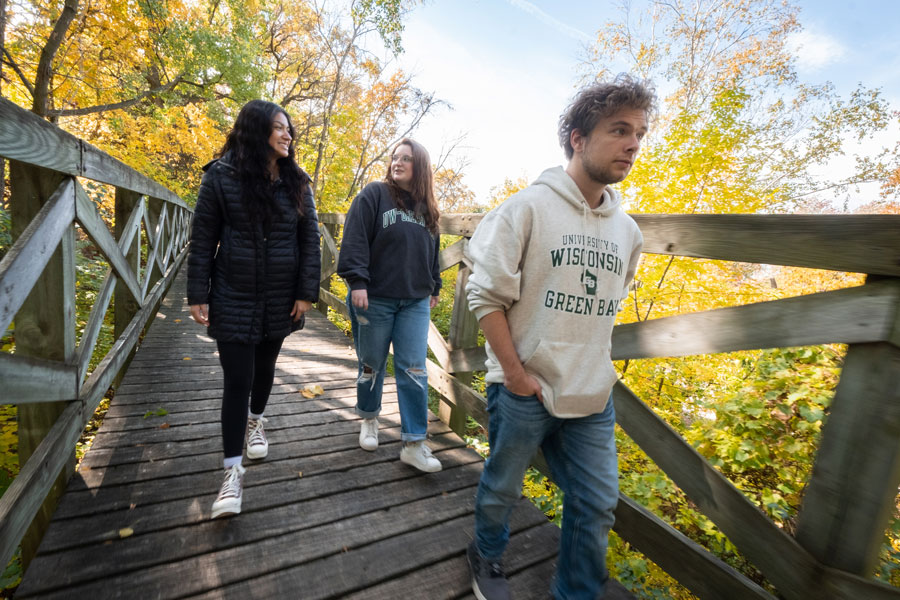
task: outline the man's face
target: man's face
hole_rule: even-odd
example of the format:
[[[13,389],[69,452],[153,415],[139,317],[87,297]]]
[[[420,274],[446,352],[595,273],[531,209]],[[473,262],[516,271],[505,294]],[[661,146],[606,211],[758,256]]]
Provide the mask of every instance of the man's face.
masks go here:
[[[575,153],[572,160],[579,161],[582,169],[588,177],[597,183],[604,185],[617,183],[625,179],[634,163],[642,140],[648,129],[647,116],[645,110],[625,108],[599,121],[589,135],[584,136],[577,130],[572,132],[571,142]]]

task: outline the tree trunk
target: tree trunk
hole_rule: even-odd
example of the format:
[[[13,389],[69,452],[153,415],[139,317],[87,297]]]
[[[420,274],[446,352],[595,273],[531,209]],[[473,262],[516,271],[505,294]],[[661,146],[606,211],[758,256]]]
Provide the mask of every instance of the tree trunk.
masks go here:
[[[64,7],[41,53],[35,77],[32,111],[41,116],[46,116],[49,108],[50,90],[53,73],[52,63],[70,25],[77,13],[78,5],[78,0],[66,0]]]

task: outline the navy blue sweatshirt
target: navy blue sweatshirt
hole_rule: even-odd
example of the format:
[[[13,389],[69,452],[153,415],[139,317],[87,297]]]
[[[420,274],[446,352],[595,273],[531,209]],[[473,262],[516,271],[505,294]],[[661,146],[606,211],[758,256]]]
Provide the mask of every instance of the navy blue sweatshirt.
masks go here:
[[[373,182],[366,186],[354,200],[347,215],[339,257],[338,274],[347,280],[351,290],[366,289],[370,296],[394,298],[423,298],[438,294],[442,284],[439,266],[439,235],[433,235],[425,226],[424,218],[409,210],[396,207],[387,184],[382,182]],[[407,197],[406,207],[412,205],[411,199]]]

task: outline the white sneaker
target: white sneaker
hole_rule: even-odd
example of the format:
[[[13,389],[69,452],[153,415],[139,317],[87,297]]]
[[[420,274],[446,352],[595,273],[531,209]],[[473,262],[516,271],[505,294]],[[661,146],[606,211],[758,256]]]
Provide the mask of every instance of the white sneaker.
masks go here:
[[[225,470],[225,477],[218,496],[212,506],[211,518],[216,518],[222,515],[238,514],[241,512],[242,494],[242,480],[246,468],[239,464]]]
[[[250,459],[257,459],[266,458],[268,451],[268,444],[263,425],[267,420],[264,416],[259,419],[248,419],[247,442],[247,457]]]
[[[422,471],[430,473],[441,471],[442,466],[438,459],[433,456],[429,447],[422,441],[403,443],[400,455],[401,462],[412,466]]]
[[[377,449],[378,445],[378,423],[377,418],[365,419],[365,417],[362,421],[361,429],[359,437],[359,444],[362,449],[369,451],[373,451]]]

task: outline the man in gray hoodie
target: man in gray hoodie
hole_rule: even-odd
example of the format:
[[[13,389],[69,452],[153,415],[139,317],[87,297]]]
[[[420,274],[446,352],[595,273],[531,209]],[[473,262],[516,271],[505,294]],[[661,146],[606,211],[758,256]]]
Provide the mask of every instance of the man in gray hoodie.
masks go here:
[[[466,250],[473,269],[466,288],[469,306],[478,319],[486,339],[490,454],[481,477],[475,506],[475,537],[467,552],[475,595],[481,600],[509,599],[508,585],[499,562],[509,539],[508,518],[520,495],[524,472],[538,448],[542,449],[555,481],[564,492],[562,535],[552,593],[557,600],[602,598],[608,576],[605,564],[608,532],[613,523],[618,493],[618,474],[614,434],[615,414],[610,394],[617,377],[609,355],[612,327],[633,279],[643,240],[635,221],[622,210],[620,195],[608,185],[622,181],[629,173],[656,107],[656,95],[651,85],[622,74],[613,81],[596,83],[581,90],[560,120],[559,136],[569,164],[544,171],[532,185],[512,196],[482,219]]]

